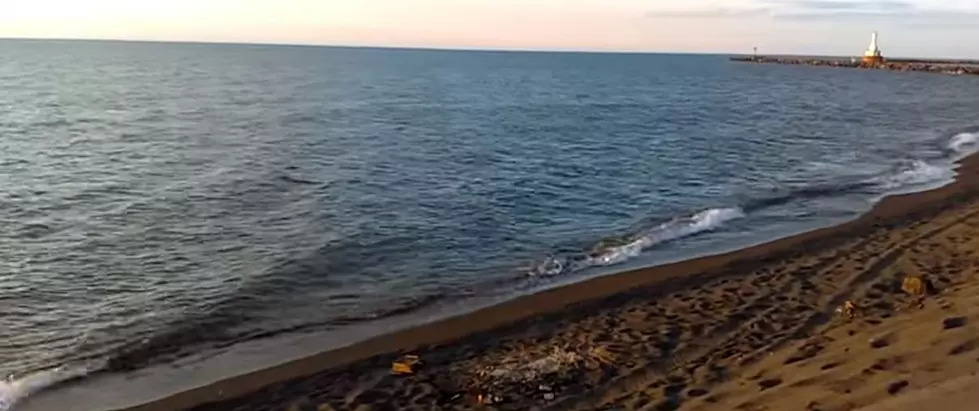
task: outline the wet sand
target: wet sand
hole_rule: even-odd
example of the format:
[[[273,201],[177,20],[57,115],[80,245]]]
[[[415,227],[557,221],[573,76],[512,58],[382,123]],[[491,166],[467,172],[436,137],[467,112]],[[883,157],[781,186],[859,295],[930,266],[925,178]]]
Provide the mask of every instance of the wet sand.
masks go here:
[[[644,410],[845,410],[866,408],[871,411],[906,410],[941,396],[950,411],[971,399],[948,394],[949,390],[961,393],[979,367],[979,212],[979,157],[973,156],[961,162],[958,181],[936,190],[885,198],[871,212],[854,221],[725,254],[597,278],[551,290],[461,316],[372,339],[356,345],[230,379],[126,410],[130,411],[403,410],[463,409]],[[937,291],[920,306],[901,290],[901,280],[908,274],[925,275]],[[411,375],[391,375],[391,363],[404,353],[418,354],[425,363]],[[853,319],[835,312],[847,300],[859,307]],[[500,404],[477,405],[477,394],[500,397]],[[531,376],[530,367],[545,374]]]

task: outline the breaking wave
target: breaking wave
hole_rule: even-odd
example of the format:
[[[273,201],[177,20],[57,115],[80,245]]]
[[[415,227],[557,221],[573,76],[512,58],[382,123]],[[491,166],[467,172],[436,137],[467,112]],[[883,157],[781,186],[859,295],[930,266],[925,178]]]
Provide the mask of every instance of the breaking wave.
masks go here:
[[[67,366],[32,373],[21,377],[9,377],[0,383],[0,411],[8,411],[13,410],[15,405],[32,394],[49,387],[65,382],[83,377],[91,373],[94,367],[86,366],[79,366],[73,367]]]
[[[591,266],[605,266],[618,264],[637,256],[644,250],[658,244],[714,229],[731,220],[744,217],[744,212],[738,208],[722,208],[720,209],[710,209],[700,212],[688,217],[679,218],[662,224],[628,243],[618,246],[603,247],[597,254],[588,259]]]
[[[968,155],[979,151],[979,132],[963,132],[952,137],[947,144],[947,148],[958,154],[960,156]]]
[[[898,189],[902,187],[914,186],[936,182],[953,177],[953,173],[950,167],[931,164],[920,160],[914,160],[908,166],[901,169],[895,174],[884,176],[876,181],[879,186],[885,190],[891,190]]]
[[[565,256],[552,256],[531,268],[529,275],[552,276],[572,272],[592,267],[616,265],[638,256],[644,251],[656,245],[715,229],[732,220],[744,217],[745,213],[739,208],[716,208],[702,211],[692,215],[675,218],[635,235],[622,238],[609,238],[600,242],[589,251]]]
[[[763,209],[782,206],[801,200],[831,197],[852,194],[878,195],[909,187],[919,187],[949,179],[954,176],[953,169],[946,163],[936,164],[921,160],[909,160],[893,168],[891,172],[875,176],[850,176],[850,180],[831,183],[818,183],[781,189],[766,195],[759,195],[742,202],[738,207],[709,209],[687,216],[676,218],[634,235],[604,239],[589,250],[549,256],[528,270],[528,274],[534,276],[552,276],[570,273],[593,267],[617,265],[639,256],[642,252],[659,244],[717,229],[729,221],[743,217]],[[953,153],[953,160],[979,151],[979,132],[963,132],[950,137],[945,147]],[[829,165],[821,163],[824,168]]]

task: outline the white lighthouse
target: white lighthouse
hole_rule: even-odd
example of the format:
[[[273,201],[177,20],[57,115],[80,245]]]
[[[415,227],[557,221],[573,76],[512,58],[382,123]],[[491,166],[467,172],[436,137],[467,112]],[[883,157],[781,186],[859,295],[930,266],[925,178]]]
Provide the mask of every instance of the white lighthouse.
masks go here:
[[[863,63],[870,65],[878,65],[883,63],[883,59],[882,54],[879,48],[878,39],[878,33],[873,31],[870,45],[867,50],[864,54],[863,59]]]

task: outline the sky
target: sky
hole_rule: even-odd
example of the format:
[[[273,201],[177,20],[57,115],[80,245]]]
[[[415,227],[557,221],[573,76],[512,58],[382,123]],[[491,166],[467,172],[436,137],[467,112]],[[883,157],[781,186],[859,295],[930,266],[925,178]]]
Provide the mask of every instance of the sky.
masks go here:
[[[756,46],[762,54],[860,55],[869,46],[870,32],[879,30],[884,57],[979,57],[979,0],[0,0],[0,37],[109,39],[454,48],[547,50],[644,51],[660,52],[749,53]]]

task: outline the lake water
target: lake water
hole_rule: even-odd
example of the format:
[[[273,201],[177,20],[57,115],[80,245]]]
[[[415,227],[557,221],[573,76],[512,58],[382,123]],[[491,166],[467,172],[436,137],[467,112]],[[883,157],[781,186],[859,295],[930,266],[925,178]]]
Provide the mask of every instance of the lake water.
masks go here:
[[[928,74],[733,63],[723,56],[683,55],[467,52],[273,46],[0,40],[0,269],[0,372],[15,376],[0,388],[0,406],[46,387],[24,409],[42,409],[55,398],[83,411],[142,401],[164,393],[551,286],[620,270],[715,252],[853,218],[885,194],[935,186],[950,180],[952,160],[973,150],[979,137],[979,79]],[[83,375],[86,382],[57,385],[58,381]]]

